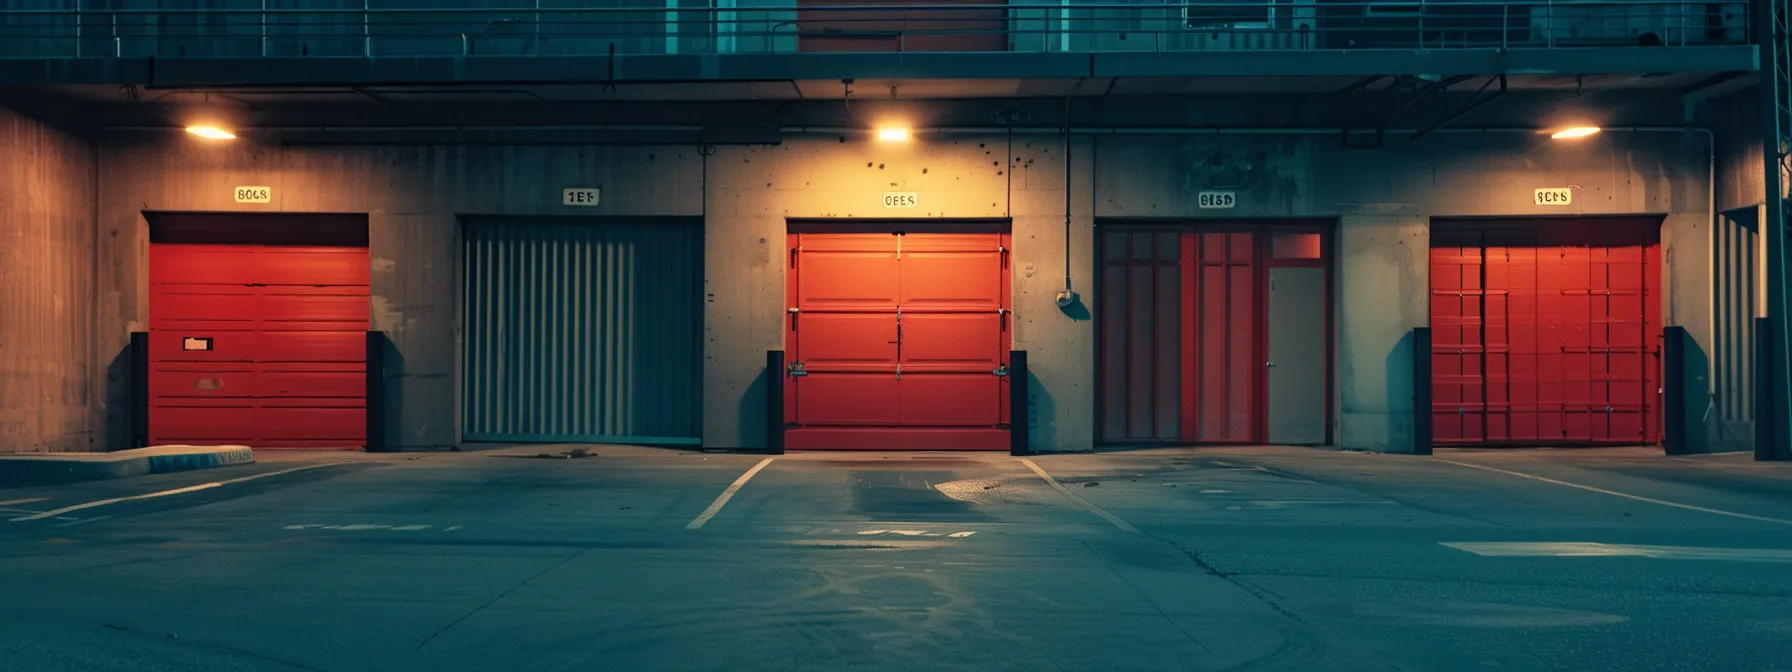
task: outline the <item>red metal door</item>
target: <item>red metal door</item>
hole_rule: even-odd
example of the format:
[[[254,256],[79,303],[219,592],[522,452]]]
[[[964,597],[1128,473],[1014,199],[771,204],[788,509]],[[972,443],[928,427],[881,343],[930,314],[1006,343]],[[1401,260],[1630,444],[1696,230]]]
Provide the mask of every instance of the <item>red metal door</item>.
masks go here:
[[[1258,237],[1254,231],[1193,233],[1188,235],[1183,251],[1196,262],[1185,267],[1185,284],[1193,301],[1186,325],[1185,387],[1194,399],[1194,413],[1184,421],[1185,435],[1200,443],[1257,443],[1261,395],[1262,355],[1258,326],[1260,322]]]
[[[369,312],[369,257],[365,247],[325,247],[156,243],[151,245],[149,333],[150,443],[155,444],[241,444],[259,447],[360,447],[366,443],[366,387],[365,335]]]
[[[1265,300],[1269,266],[1311,266],[1329,270],[1324,234],[1329,224],[1306,219],[1258,223],[1204,223],[1198,226],[1112,225],[1102,227],[1100,265],[1098,408],[1099,439],[1105,443],[1160,443],[1243,444],[1263,442],[1267,436],[1268,408],[1266,362],[1269,323]],[[1304,410],[1310,417],[1329,418],[1330,376],[1330,313],[1315,317],[1325,326],[1325,364],[1316,368],[1319,405]]]
[[[1182,400],[1181,384],[1184,317],[1193,311],[1183,311],[1185,242],[1194,238],[1176,229],[1145,230],[1118,228],[1104,231],[1102,248],[1101,325],[1101,436],[1104,443],[1173,442],[1184,436]]]
[[[1512,223],[1492,222],[1453,223],[1434,229],[1432,250],[1433,414],[1437,441],[1444,444],[1523,445],[1634,444],[1655,442],[1659,436],[1657,386],[1660,365],[1658,221],[1590,219]]]
[[[788,399],[786,443],[788,448],[957,449],[1007,450],[1007,423],[1008,279],[1004,233],[896,233],[886,231],[870,233],[792,233],[786,341],[792,368],[785,377]]]

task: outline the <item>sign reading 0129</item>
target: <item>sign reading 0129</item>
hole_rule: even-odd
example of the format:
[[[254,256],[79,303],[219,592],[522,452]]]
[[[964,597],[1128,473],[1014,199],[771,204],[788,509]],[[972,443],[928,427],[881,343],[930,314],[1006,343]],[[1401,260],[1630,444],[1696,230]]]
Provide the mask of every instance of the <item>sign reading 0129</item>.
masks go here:
[[[239,203],[271,203],[271,188],[267,186],[239,186],[234,188],[234,202]]]

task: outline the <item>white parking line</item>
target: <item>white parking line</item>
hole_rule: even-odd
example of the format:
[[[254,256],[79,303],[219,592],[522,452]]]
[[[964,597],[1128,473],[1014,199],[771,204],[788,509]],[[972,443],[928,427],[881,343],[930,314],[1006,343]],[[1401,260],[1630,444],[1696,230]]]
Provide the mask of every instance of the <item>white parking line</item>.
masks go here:
[[[684,528],[691,531],[699,529],[721,510],[724,506],[747,481],[772,462],[776,458],[766,458],[755,465],[737,479],[707,508]]]
[[[19,499],[0,501],[0,507],[4,507],[8,506],[38,502],[47,500],[48,498],[39,497],[37,498],[31,498]]]
[[[19,522],[37,520],[59,516],[68,513],[123,502],[149,499],[188,493],[238,483],[305,470],[341,465],[347,462],[337,462],[304,466],[221,481],[201,484],[163,491],[131,496],[100,500],[74,505],[23,517],[11,518],[11,522]]]
[[[1792,550],[1778,549],[1699,547],[1619,544],[1592,542],[1440,542],[1441,545],[1487,557],[1636,557],[1678,560],[1702,560],[1792,563]]]
[[[1696,506],[1615,491],[1509,470],[1463,462],[1439,459],[1435,461],[1471,468],[1499,473],[1597,493],[1670,507],[1737,518],[1788,525],[1792,525],[1792,520],[1759,516]]]
[[[1019,460],[1040,477],[1051,487],[1065,497],[1078,505],[1110,522],[1123,531],[1137,533],[1139,529],[1070,491],[1044,470],[1028,458]]]

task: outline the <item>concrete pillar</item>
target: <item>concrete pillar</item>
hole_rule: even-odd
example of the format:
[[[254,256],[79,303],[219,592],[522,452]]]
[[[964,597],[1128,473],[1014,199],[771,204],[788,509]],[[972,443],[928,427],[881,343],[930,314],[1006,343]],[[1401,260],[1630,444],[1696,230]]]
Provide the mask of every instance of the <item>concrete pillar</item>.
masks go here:
[[[1384,211],[1342,215],[1338,225],[1336,320],[1339,410],[1337,441],[1340,448],[1400,452],[1410,451],[1413,433],[1413,383],[1411,329],[1429,324],[1429,221],[1416,207],[1391,206]]]

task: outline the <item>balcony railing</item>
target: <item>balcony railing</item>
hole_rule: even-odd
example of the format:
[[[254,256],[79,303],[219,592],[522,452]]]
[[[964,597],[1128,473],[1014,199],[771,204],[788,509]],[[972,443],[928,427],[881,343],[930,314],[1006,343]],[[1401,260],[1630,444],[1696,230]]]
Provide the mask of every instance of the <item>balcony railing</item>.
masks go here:
[[[1386,1],[1274,0],[1168,3],[1014,0],[1009,3],[887,0],[734,0],[733,7],[683,6],[693,0],[608,0],[625,6],[585,6],[607,0],[488,0],[506,5],[475,8],[403,8],[386,6],[408,0],[204,0],[215,8],[184,9],[195,0],[166,0],[156,9],[95,9],[95,4],[120,0],[8,0],[0,15],[0,58],[259,57],[366,57],[831,52],[1125,52],[1482,48],[1711,45],[1747,43],[1748,2],[1517,0],[1503,3],[1468,0],[1392,0]]]

